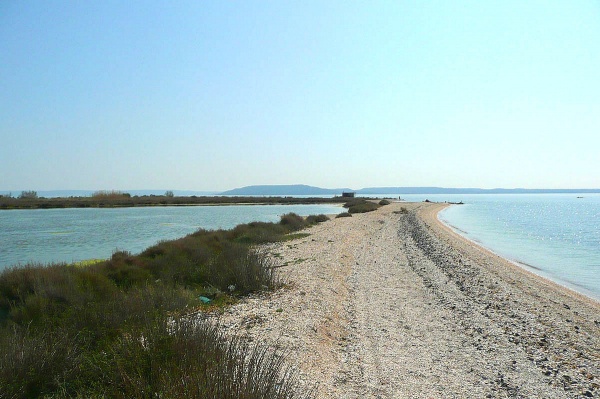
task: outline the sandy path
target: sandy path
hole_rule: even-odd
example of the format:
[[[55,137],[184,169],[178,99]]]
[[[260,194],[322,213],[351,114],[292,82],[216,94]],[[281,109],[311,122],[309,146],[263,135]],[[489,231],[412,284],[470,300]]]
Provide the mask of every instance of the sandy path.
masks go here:
[[[233,334],[279,346],[288,351],[290,363],[296,365],[306,386],[318,384],[317,398],[559,398],[600,397],[600,308],[595,304],[572,295],[465,241],[441,225],[435,216],[441,205],[396,203],[371,213],[336,219],[308,229],[309,237],[262,248],[271,255],[290,286],[271,294],[250,298],[228,310],[220,322]],[[409,213],[400,213],[402,207],[408,208]]]

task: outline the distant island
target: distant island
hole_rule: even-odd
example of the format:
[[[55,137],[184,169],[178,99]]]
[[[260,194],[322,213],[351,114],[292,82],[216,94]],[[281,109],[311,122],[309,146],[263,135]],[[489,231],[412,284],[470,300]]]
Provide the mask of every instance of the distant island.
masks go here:
[[[517,188],[511,189],[499,188],[491,189],[469,188],[418,187],[371,187],[354,190],[347,188],[330,189],[299,184],[297,185],[255,185],[238,188],[220,193],[220,195],[238,195],[283,196],[306,195],[340,195],[344,192],[353,192],[360,195],[387,194],[538,194],[583,193],[600,193],[600,189],[531,189]]]
[[[255,185],[238,188],[220,193],[222,195],[285,195],[289,196],[300,195],[339,195],[344,192],[354,192],[354,190],[347,188],[328,189],[299,184],[297,185]]]

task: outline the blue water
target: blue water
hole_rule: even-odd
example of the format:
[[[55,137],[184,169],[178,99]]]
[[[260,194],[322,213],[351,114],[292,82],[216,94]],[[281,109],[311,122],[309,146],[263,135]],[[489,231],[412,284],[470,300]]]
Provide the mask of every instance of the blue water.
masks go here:
[[[135,253],[139,252],[161,240],[173,239],[185,236],[201,228],[206,229],[231,228],[239,224],[255,221],[278,222],[281,215],[291,212],[304,216],[312,214],[337,214],[344,210],[341,206],[331,205],[254,205],[238,206],[153,207],[98,209],[0,210],[0,270],[12,265],[32,263],[73,262],[87,259],[108,258],[115,250],[123,250]]]
[[[533,272],[591,297],[600,299],[600,194],[582,194],[583,198],[577,198],[578,194],[507,194],[485,195],[439,195],[423,196],[402,195],[403,199],[417,201],[425,200],[457,202],[462,201],[466,204],[451,206],[440,213],[439,218],[465,237],[522,266]]]

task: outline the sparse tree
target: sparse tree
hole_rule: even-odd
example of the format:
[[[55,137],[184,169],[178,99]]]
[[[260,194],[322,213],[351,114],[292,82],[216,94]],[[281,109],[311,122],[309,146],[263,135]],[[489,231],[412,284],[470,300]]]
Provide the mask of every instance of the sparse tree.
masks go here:
[[[170,190],[169,190],[167,191],[166,191],[164,195],[167,197],[174,197],[174,192]]]
[[[132,194],[116,190],[99,190],[92,193],[92,198],[103,199],[117,199],[127,197],[125,198],[130,198]]]
[[[22,191],[19,197],[21,199],[37,199],[38,197],[38,195],[36,191],[30,190],[32,191]]]

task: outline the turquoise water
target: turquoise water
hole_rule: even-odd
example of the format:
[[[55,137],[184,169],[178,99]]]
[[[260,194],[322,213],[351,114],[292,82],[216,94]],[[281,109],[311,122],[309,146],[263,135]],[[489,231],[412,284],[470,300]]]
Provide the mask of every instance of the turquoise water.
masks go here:
[[[125,250],[133,253],[137,253],[161,240],[173,239],[185,236],[201,228],[208,229],[231,228],[239,224],[255,221],[278,222],[281,215],[291,212],[304,216],[312,214],[337,214],[344,210],[338,205],[253,205],[246,206],[149,207],[104,209],[58,209],[36,210],[0,210],[0,270],[13,265],[31,263],[70,262],[98,258],[108,258],[116,250]]]
[[[594,298],[600,299],[600,194],[586,194],[580,199],[577,194],[501,194],[499,195],[429,195],[429,200],[457,202],[462,201],[466,204],[451,206],[440,213],[439,218],[462,235],[504,257],[517,263],[535,273]],[[424,200],[425,196],[406,196],[407,200]]]

